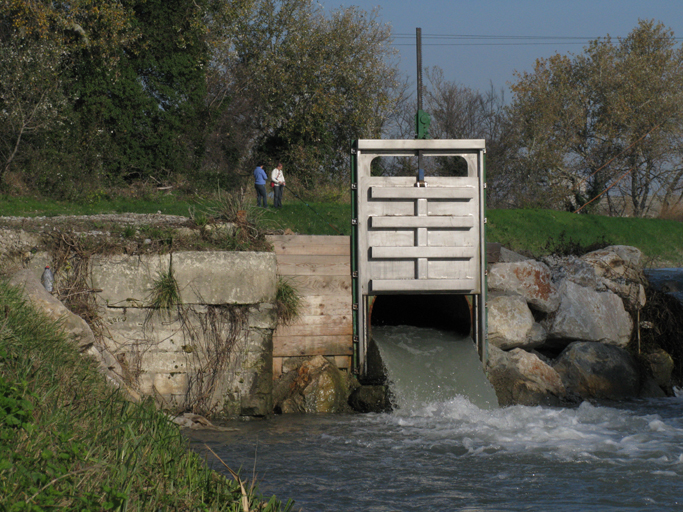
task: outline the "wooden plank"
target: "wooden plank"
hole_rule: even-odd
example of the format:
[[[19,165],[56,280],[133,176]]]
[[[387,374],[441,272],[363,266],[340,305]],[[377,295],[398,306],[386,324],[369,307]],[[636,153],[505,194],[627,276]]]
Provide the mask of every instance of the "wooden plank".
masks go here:
[[[277,379],[281,376],[282,372],[283,359],[280,357],[273,357],[273,380]]]
[[[477,187],[472,184],[468,185],[453,187],[386,187],[370,186],[370,195],[372,199],[416,199],[420,198],[429,199],[474,199],[478,192]]]
[[[279,325],[274,332],[273,337],[284,336],[312,336],[319,335],[323,336],[336,335],[349,335],[353,334],[352,318],[350,314],[348,315],[334,315],[300,316],[295,323],[288,325]]]
[[[351,237],[344,235],[339,236],[319,235],[267,235],[266,239],[272,243],[278,242],[288,246],[326,244],[324,245],[348,245]]]
[[[349,356],[334,356],[335,365],[340,369],[347,369],[351,368],[351,364],[352,358]]]
[[[342,295],[351,294],[352,280],[350,274],[345,276],[284,276],[284,279],[291,283],[300,296],[313,295],[321,296],[324,295]]]
[[[370,257],[378,259],[384,258],[389,259],[428,258],[448,258],[450,259],[461,258],[472,259],[477,253],[476,249],[472,247],[414,247],[370,247]]]
[[[300,307],[300,312],[301,316],[326,316],[351,315],[352,309],[352,299],[351,294],[341,296],[305,296],[301,298]]]
[[[340,336],[281,336],[273,339],[273,357],[289,357],[319,355],[342,356],[344,355],[349,356],[353,354],[352,340],[352,336],[348,335]]]
[[[277,256],[277,273],[282,276],[293,275],[350,275],[350,259],[343,256],[335,256],[317,255],[313,256],[303,255],[283,255]]]
[[[374,228],[470,228],[474,227],[474,217],[470,215],[464,216],[449,216],[380,216],[370,217],[370,227]]]
[[[339,245],[335,244],[329,245],[323,243],[314,245],[281,245],[277,243],[273,243],[274,251],[277,256],[285,254],[288,255],[336,255],[350,257],[350,243],[347,245]]]
[[[274,236],[269,236],[268,239],[273,245],[274,251],[277,255],[285,254],[312,255],[331,255],[350,256],[350,237],[346,236],[330,237],[323,236],[309,237],[303,237],[310,241],[306,242],[299,240],[284,240],[278,239]]]
[[[457,280],[449,279],[430,279],[410,280],[406,279],[400,280],[378,280],[374,279],[369,282],[371,290],[376,292],[381,291],[425,292],[434,291],[471,292],[474,290],[476,283],[475,279],[461,279]]]
[[[502,244],[498,243],[492,243],[490,242],[486,244],[486,248],[487,264],[497,263],[500,259],[501,251]]]

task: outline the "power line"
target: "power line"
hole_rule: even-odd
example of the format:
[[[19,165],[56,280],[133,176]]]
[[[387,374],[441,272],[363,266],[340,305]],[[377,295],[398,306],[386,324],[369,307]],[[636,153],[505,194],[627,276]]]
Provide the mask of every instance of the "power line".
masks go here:
[[[584,45],[596,40],[603,40],[607,37],[568,36],[505,36],[501,35],[441,34],[423,34],[423,45],[430,46],[533,46],[553,44],[572,45]],[[392,36],[397,40],[413,39],[413,34],[397,33]],[[413,43],[405,43],[397,42],[394,46],[413,46]],[[682,41],[683,37],[673,37],[672,40],[676,42]]]

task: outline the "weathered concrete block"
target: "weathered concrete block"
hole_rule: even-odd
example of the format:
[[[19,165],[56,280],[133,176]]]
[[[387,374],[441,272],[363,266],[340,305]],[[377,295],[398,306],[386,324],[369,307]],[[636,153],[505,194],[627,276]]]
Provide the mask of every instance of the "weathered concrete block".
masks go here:
[[[216,305],[225,304],[253,304],[261,302],[273,303],[276,292],[276,258],[273,253],[253,252],[178,252],[173,254],[173,271],[178,283],[183,303]],[[103,290],[98,297],[110,307],[143,307],[147,302],[155,280],[160,272],[168,271],[171,260],[170,254],[138,257],[123,256],[109,257],[92,257],[91,266],[93,287]]]
[[[261,304],[249,308],[249,328],[268,329],[275,329],[278,321],[277,314],[277,310],[274,304]]]
[[[154,373],[185,373],[193,370],[193,362],[188,354],[175,352],[162,352],[153,350],[149,350],[141,354],[140,359],[140,363],[145,372]]]

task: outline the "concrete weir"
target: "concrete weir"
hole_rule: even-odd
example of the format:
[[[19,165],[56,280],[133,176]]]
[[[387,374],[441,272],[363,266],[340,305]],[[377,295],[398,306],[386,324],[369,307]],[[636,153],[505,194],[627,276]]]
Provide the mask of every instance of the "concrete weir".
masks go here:
[[[273,253],[217,252],[176,252],[171,255],[96,257],[91,261],[92,286],[102,291],[97,295],[101,313],[103,343],[106,349],[115,356],[126,373],[125,377],[143,395],[154,396],[166,408],[173,410],[190,410],[213,416],[265,416],[272,413],[272,334],[277,322],[275,302],[276,288],[276,259]],[[180,292],[182,304],[168,311],[152,309],[148,302],[155,278],[172,267]]]

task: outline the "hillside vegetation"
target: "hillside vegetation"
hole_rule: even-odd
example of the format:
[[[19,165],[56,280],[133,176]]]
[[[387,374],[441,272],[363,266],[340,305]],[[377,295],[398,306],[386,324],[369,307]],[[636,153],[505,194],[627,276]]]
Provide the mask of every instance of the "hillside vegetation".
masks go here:
[[[291,505],[283,506],[274,498],[265,503],[250,489],[209,469],[202,458],[190,450],[178,427],[156,409],[151,400],[142,404],[129,403],[119,392],[108,385],[90,360],[81,356],[74,345],[61,334],[56,323],[49,321],[22,300],[19,292],[0,279],[0,442],[0,510],[13,511],[72,510],[94,511],[107,510],[190,510],[223,511],[261,510],[267,511],[288,510]]]

